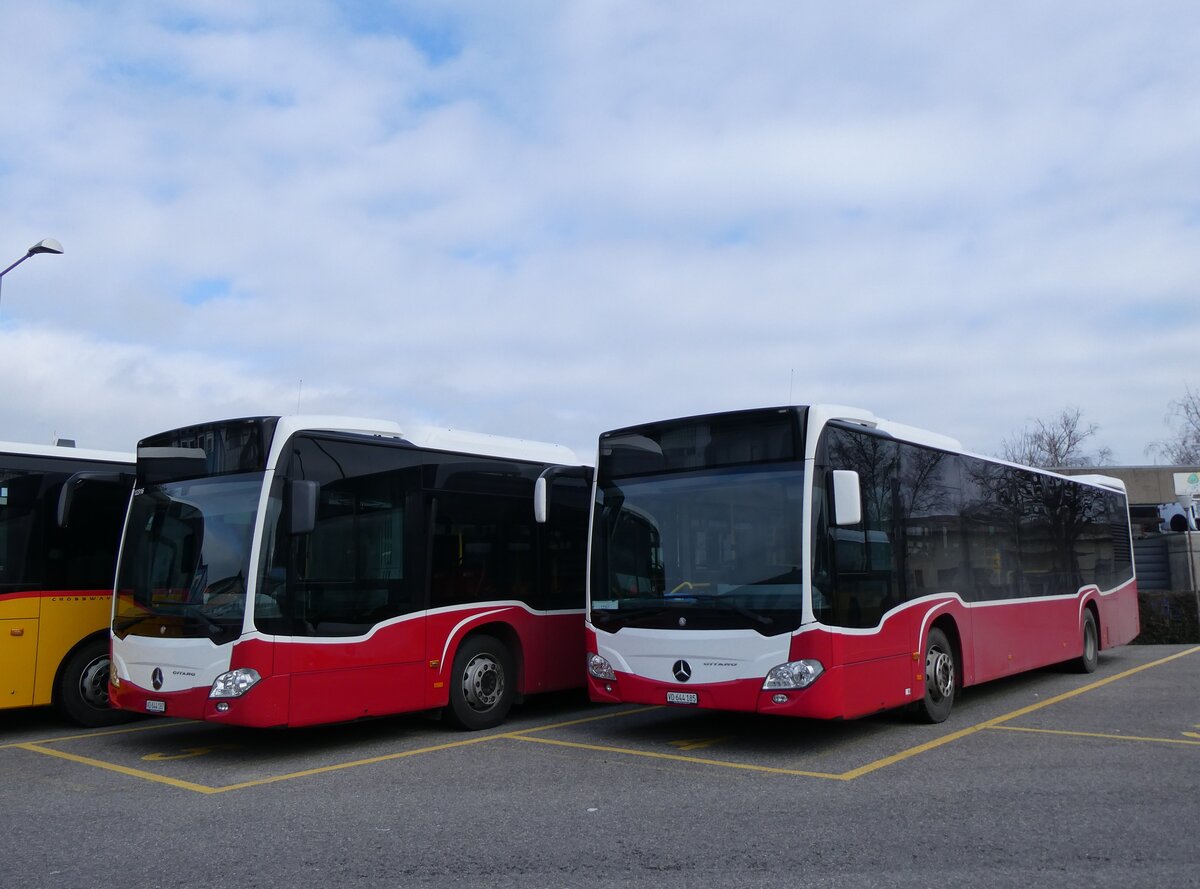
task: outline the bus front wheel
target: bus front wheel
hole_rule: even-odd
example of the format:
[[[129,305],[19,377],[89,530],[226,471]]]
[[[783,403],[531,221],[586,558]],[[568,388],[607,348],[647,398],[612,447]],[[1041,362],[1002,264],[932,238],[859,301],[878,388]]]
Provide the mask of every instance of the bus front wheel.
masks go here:
[[[109,674],[111,665],[108,639],[96,638],[85,643],[73,652],[64,663],[59,675],[55,698],[56,707],[69,720],[87,727],[98,727],[118,724],[131,718],[129,714],[111,707],[108,696]]]
[[[1097,624],[1093,612],[1085,608],[1082,633],[1083,651],[1077,663],[1079,671],[1085,673],[1092,673],[1097,669],[1098,663],[1099,639]]]
[[[948,718],[953,705],[956,692],[957,673],[953,649],[943,631],[934,627],[929,633],[925,647],[924,696],[916,705],[916,714],[921,721],[935,724],[943,722]]]
[[[463,729],[474,731],[493,727],[503,722],[512,704],[515,694],[515,673],[512,656],[504,644],[490,635],[477,635],[469,638],[462,644],[455,656],[451,678],[450,697],[447,715],[452,723]]]

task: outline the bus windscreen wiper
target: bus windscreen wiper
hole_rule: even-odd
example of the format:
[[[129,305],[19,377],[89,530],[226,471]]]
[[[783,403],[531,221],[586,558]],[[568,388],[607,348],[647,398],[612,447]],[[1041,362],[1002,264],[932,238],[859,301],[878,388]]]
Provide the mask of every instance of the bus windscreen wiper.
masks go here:
[[[730,611],[764,626],[772,625],[775,621],[771,618],[760,612],[734,604],[728,595],[705,593],[697,593],[690,590],[685,593],[674,594],[672,598],[677,601],[684,600],[691,600],[714,606],[719,610]]]

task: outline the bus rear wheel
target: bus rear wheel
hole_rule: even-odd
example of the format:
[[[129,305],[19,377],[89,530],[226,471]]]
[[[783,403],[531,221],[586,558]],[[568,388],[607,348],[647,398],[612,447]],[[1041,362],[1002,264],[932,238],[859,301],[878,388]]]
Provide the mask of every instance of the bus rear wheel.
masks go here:
[[[485,635],[476,635],[467,639],[456,653],[451,676],[450,698],[447,716],[452,723],[463,729],[472,731],[491,728],[504,722],[515,696],[515,673],[512,656],[505,645],[493,637]]]
[[[956,693],[957,673],[953,649],[943,631],[934,627],[929,633],[925,647],[924,696],[916,705],[916,715],[921,721],[933,724],[944,722],[950,714]]]
[[[126,721],[130,718],[130,714],[111,707],[108,695],[109,676],[111,665],[108,639],[98,638],[86,642],[73,652],[64,663],[59,675],[55,697],[55,704],[64,717],[80,725],[88,727],[99,727],[113,725]]]
[[[1076,663],[1079,671],[1083,673],[1092,673],[1097,669],[1098,663],[1099,639],[1097,624],[1093,612],[1089,609],[1085,609],[1083,622],[1082,637],[1083,648],[1081,656]]]

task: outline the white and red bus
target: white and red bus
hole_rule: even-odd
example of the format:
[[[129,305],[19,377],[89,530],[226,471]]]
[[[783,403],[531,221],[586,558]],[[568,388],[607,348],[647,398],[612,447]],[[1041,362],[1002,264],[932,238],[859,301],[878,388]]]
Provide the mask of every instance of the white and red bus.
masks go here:
[[[54,704],[65,717],[84,726],[108,725],[128,717],[112,709],[108,701],[109,645],[108,625],[117,548],[133,482],[134,454],[67,447],[0,442],[0,709]]]
[[[961,688],[1049,664],[1074,660],[1085,671],[1095,670],[1099,650],[1131,641],[1140,631],[1128,510],[1122,483],[1102,477],[1068,477],[964,453],[957,442],[848,408],[817,406],[750,410],[658,422],[607,432],[599,438],[586,625],[590,695],[594,701],[689,706],[821,718],[853,718],[909,704],[924,721],[943,722]]]
[[[120,709],[249,726],[301,726],[437,708],[463,729],[498,725],[520,695],[583,686],[583,622],[588,488],[580,472],[554,480],[554,517],[545,525],[534,522],[533,491],[543,471],[577,462],[566,447],[449,430],[403,429],[389,422],[322,417],[261,417],[217,422],[162,433],[138,442],[136,483],[120,552],[112,615],[113,651],[111,698]]]

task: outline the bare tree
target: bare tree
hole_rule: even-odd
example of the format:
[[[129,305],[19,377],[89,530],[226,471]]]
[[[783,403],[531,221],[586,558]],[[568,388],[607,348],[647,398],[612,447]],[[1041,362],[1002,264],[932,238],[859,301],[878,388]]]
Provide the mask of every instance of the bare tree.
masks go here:
[[[1035,419],[1032,424],[1010,439],[1004,440],[1001,445],[1001,457],[1012,462],[1041,468],[1058,467],[1084,467],[1112,464],[1112,450],[1104,447],[1093,453],[1084,452],[1082,445],[1098,431],[1098,424],[1092,423],[1084,424],[1080,409],[1076,407],[1063,408],[1059,415],[1051,420]]]
[[[1177,465],[1200,464],[1200,393],[1194,392],[1188,386],[1183,397],[1170,403],[1171,412],[1166,419],[1167,425],[1173,428],[1173,437],[1165,440],[1152,443],[1146,450],[1149,455],[1160,457],[1170,464]]]

